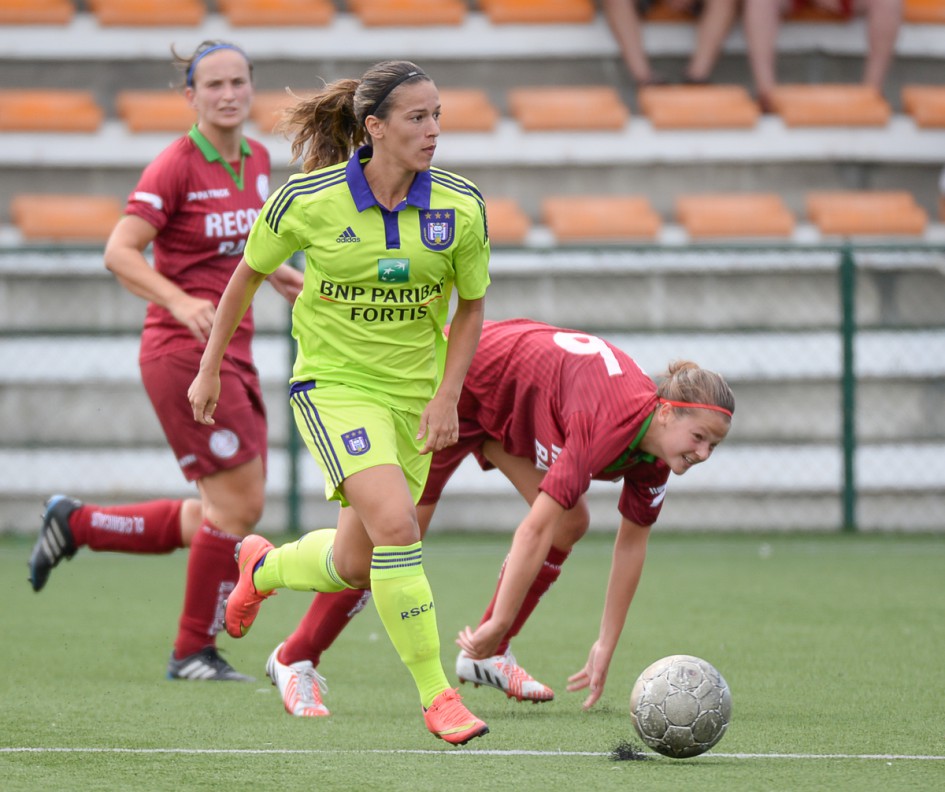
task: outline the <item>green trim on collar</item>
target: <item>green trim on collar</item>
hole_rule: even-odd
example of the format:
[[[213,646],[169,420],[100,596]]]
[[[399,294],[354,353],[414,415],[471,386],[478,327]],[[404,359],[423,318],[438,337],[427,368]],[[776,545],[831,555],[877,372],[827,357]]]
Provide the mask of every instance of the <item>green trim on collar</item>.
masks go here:
[[[187,134],[204,156],[208,162],[219,161],[224,168],[230,175],[239,190],[243,191],[245,156],[252,156],[252,150],[246,138],[241,138],[240,149],[240,172],[238,176],[230,163],[224,159],[215,147],[200,131],[195,123]]]
[[[637,434],[626,450],[615,462],[605,468],[604,473],[614,472],[625,466],[631,456],[637,456],[633,464],[640,462],[651,463],[655,461],[656,457],[652,454],[641,452],[637,452],[636,450],[649,427],[655,414],[655,410],[647,416]]]

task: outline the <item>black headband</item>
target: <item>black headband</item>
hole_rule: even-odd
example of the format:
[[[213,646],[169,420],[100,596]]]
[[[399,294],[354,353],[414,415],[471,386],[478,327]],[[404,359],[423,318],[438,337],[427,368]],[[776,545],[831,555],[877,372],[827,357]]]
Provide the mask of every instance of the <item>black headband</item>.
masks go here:
[[[385,91],[381,93],[370,109],[365,115],[365,119],[371,115],[375,115],[377,110],[396,88],[409,79],[418,76],[426,76],[425,73],[419,70],[413,70],[404,74],[389,84]]]

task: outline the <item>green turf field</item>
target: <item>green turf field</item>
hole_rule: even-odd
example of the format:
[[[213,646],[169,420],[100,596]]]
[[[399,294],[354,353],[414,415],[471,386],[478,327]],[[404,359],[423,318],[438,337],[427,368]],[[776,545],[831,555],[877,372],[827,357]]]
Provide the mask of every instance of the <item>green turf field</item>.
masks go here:
[[[330,719],[289,718],[264,674],[265,659],[308,607],[308,596],[287,591],[265,604],[251,635],[238,642],[224,637],[220,646],[237,669],[258,675],[256,684],[172,682],[163,679],[178,616],[186,554],[153,558],[81,553],[55,570],[45,591],[34,595],[26,581],[27,540],[0,539],[3,616],[0,737],[0,789],[6,790],[377,790],[663,790],[884,790],[937,790],[945,788],[945,537],[664,536],[654,531],[644,577],[602,700],[589,714],[580,709],[582,696],[565,692],[564,678],[581,667],[596,633],[609,561],[610,536],[591,535],[582,541],[514,648],[524,667],[559,693],[550,705],[516,704],[492,689],[463,687],[466,702],[490,724],[492,733],[458,750],[433,739],[424,729],[412,681],[397,659],[372,606],[355,620],[319,667],[329,680]],[[734,712],[729,732],[713,751],[690,760],[611,761],[610,750],[633,735],[626,704],[636,675],[651,661],[674,652],[700,655],[717,666],[731,686]],[[477,619],[488,599],[510,537],[432,534],[426,544],[425,566],[435,589],[445,664],[453,678],[454,634]]]

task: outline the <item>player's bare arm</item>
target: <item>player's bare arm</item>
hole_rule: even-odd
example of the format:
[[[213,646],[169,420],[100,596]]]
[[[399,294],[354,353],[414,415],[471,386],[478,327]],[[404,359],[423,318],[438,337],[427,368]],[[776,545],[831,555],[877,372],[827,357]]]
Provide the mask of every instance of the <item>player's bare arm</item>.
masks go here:
[[[606,683],[608,669],[626,620],[627,614],[642,574],[650,528],[635,524],[623,518],[615,542],[610,573],[598,640],[591,647],[587,663],[583,669],[569,677],[567,690],[574,691],[589,688],[589,694],[582,705],[585,710],[591,708],[600,697]]]
[[[555,524],[565,509],[545,492],[539,492],[529,512],[516,530],[498,593],[492,617],[473,630],[467,626],[459,635],[456,643],[473,658],[485,658],[494,654],[501,639],[512,623],[529,588],[538,574],[551,546]]]
[[[458,441],[458,416],[456,408],[464,380],[481,335],[484,316],[484,298],[465,300],[460,297],[451,325],[443,378],[434,397],[421,415],[417,438],[427,437],[420,453],[424,454],[440,450]]]
[[[144,256],[144,251],[157,236],[157,229],[144,219],[133,215],[122,217],[113,230],[105,247],[104,260],[106,268],[111,271],[124,287],[137,296],[167,309],[179,323],[185,326],[198,341],[204,342],[209,337],[215,314],[215,307],[212,301],[190,295],[152,267]]]
[[[213,414],[220,395],[220,366],[229,341],[249,307],[256,292],[267,276],[254,270],[241,258],[221,298],[212,330],[201,360],[200,368],[196,377],[188,389],[188,395],[197,423],[213,424]]]
[[[302,290],[304,279],[303,273],[288,264],[283,264],[268,276],[267,280],[273,287],[290,305],[294,303]]]

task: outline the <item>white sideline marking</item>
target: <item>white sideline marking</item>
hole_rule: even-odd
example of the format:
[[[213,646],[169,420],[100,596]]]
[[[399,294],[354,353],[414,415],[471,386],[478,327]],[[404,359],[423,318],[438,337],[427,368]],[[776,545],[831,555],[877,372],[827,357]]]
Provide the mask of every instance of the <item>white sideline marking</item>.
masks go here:
[[[97,748],[37,747],[0,747],[0,753],[106,753],[129,754],[246,755],[313,755],[344,754],[421,755],[482,756],[599,757],[611,756],[610,752],[571,751],[505,750],[463,750],[459,751],[423,749],[201,749],[175,748]],[[708,752],[705,757],[748,759],[849,759],[872,760],[918,760],[943,761],[945,756],[940,755],[851,754],[773,753],[724,753]],[[653,753],[652,758],[661,758]]]

